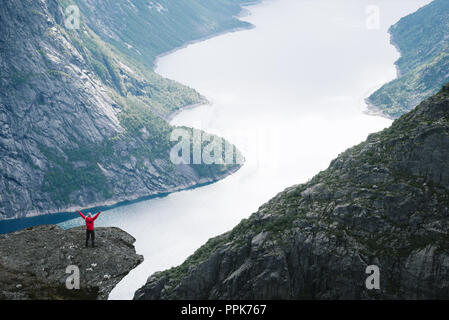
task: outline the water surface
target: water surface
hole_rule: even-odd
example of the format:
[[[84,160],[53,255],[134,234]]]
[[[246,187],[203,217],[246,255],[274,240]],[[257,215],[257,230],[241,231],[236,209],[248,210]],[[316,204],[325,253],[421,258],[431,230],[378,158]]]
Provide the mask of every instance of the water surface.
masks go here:
[[[366,115],[364,99],[374,90],[397,75],[393,63],[400,56],[390,44],[387,29],[401,17],[412,12],[431,0],[386,0],[380,1],[346,0],[274,0],[250,7],[251,15],[243,18],[255,25],[254,29],[227,34],[191,45],[162,58],[156,71],[162,75],[195,88],[209,100],[210,104],[184,111],[172,120],[172,124],[190,126],[223,136],[238,146],[246,158],[246,165],[235,174],[213,185],[108,210],[98,220],[97,226],[118,226],[136,237],[136,251],[144,256],[146,261],[123,279],[110,295],[110,299],[129,299],[153,272],[178,265],[210,238],[229,230],[241,220],[257,210],[259,206],[287,187],[305,182],[320,171],[327,168],[331,160],[346,149],[366,139],[367,135],[389,126],[391,121],[383,118]],[[376,2],[380,20],[379,28],[367,28],[367,20],[374,9],[368,6]],[[82,224],[81,218],[61,224],[66,227]]]

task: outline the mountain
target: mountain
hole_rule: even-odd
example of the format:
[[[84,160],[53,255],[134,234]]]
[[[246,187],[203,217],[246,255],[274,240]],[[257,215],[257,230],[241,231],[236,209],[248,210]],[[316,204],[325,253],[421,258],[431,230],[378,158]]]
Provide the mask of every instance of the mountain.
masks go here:
[[[208,241],[180,266],[152,275],[144,286],[135,293],[135,299],[399,299],[447,299],[449,295],[449,162],[449,83],[437,94],[429,98],[413,110],[396,120],[390,128],[369,136],[366,141],[344,152],[332,161],[328,169],[320,173],[307,183],[290,187],[259,208],[249,219],[245,219],[231,231]],[[380,271],[380,289],[368,290],[365,286],[367,266],[376,265]]]
[[[84,248],[85,227],[80,227],[68,230],[63,230],[57,226],[51,225],[44,225],[0,236],[0,299],[17,300],[42,300],[49,299],[53,300],[70,299],[82,300],[89,299],[106,299],[114,287],[122,278],[143,261],[143,257],[136,254],[133,244],[136,240],[125,232],[117,228],[96,228],[96,248]],[[67,266],[78,266],[80,278],[80,286],[78,290],[69,290],[66,286],[66,280],[71,276],[75,275],[72,268],[66,274]]]
[[[157,55],[193,40],[234,28],[250,27],[234,17],[246,1],[229,0],[149,1],[144,0],[122,1],[90,0],[85,1],[53,0],[31,1],[8,0],[0,9],[0,153],[0,220],[111,204],[157,194],[170,192],[218,180],[239,169],[240,164],[192,165],[174,165],[170,160],[170,151],[175,143],[169,140],[174,128],[165,121],[172,114],[184,106],[204,102],[204,98],[194,90],[155,74],[152,67]],[[69,28],[66,23],[73,12],[69,6],[79,4],[80,20],[78,29]],[[234,158],[241,157],[236,149]]]
[[[449,22],[449,2],[445,0],[435,0],[411,15],[403,18],[390,29],[392,43],[396,46],[402,56],[396,63],[399,78],[383,86],[366,100],[372,110],[380,111],[384,115],[392,118],[396,118],[412,109],[421,101],[437,93],[442,86],[449,81]]]
[[[144,64],[148,67],[152,67],[157,56],[196,40],[230,30],[252,27],[249,23],[241,21],[236,18],[242,10],[241,4],[249,4],[259,2],[254,0],[217,0],[213,1],[199,0],[179,0],[175,1],[169,0],[150,1],[144,0],[133,1],[77,0],[71,1],[65,0],[65,4],[76,3],[85,17],[85,23],[104,40],[115,47],[122,53]]]

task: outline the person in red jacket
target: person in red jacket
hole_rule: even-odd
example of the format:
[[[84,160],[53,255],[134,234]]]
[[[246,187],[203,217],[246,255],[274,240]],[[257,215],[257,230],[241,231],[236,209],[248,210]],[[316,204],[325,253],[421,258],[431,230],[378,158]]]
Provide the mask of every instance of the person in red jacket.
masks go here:
[[[90,212],[89,214],[88,212],[87,217],[81,212],[79,210],[78,212],[85,221],[86,223],[86,247],[88,247],[88,242],[90,237],[92,242],[92,247],[95,247],[95,237],[94,222],[98,217],[100,215],[101,211],[97,213],[93,218]]]

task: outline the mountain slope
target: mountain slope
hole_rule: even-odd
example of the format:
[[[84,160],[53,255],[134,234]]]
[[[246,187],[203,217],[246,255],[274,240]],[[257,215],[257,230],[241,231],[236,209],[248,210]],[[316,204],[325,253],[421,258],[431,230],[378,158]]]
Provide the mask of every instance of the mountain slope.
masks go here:
[[[173,128],[164,119],[171,113],[184,106],[204,101],[197,91],[155,74],[149,67],[101,38],[85,21],[95,17],[81,11],[80,30],[71,30],[64,27],[64,8],[73,2],[62,0],[28,1],[10,0],[0,8],[0,71],[0,189],[0,219],[64,211],[113,203],[176,190],[217,180],[237,170],[240,165],[173,165],[168,156],[174,143],[169,140]],[[131,17],[120,10],[109,18],[126,23]],[[192,34],[191,38],[209,35],[216,30],[207,28],[203,31]],[[102,16],[96,17],[97,21],[109,21],[106,11]],[[236,11],[238,1],[229,0],[222,3],[230,3]],[[85,4],[101,6],[102,1],[89,1]],[[155,57],[142,55],[142,60],[152,61]],[[174,45],[187,40],[181,37]],[[134,3],[145,3],[149,1],[135,0]],[[134,36],[131,29],[126,36]],[[166,33],[168,40],[174,33]],[[171,20],[165,22],[168,29]],[[226,26],[218,23],[223,30]]]
[[[382,87],[366,100],[372,109],[378,109],[386,116],[396,118],[412,109],[421,101],[438,92],[442,85],[449,81],[449,2],[445,0],[434,0],[433,2],[414,13],[401,19],[396,25],[392,26],[390,30],[392,43],[396,46],[401,54],[401,58],[397,62],[398,78]]]
[[[244,220],[231,231],[208,241],[180,266],[152,275],[143,287],[136,292],[135,299],[366,299],[370,298],[389,299],[440,299],[449,297],[449,161],[449,84],[437,94],[425,101],[412,111],[394,122],[392,126],[379,133],[370,135],[366,141],[346,151],[331,163],[329,168],[316,176],[308,183],[288,188],[264,205],[248,219]],[[380,267],[380,290],[366,290],[366,268],[369,264]]]
[[[114,46],[121,52],[150,67],[152,66],[156,57],[161,54],[203,37],[237,28],[246,28],[251,27],[249,23],[238,20],[235,16],[240,13],[242,4],[254,3],[259,1],[237,0],[217,0],[213,1],[197,0],[179,0],[175,1],[167,0],[150,1],[144,0],[132,1],[78,0],[73,1],[79,6],[84,15],[86,24],[105,41]]]

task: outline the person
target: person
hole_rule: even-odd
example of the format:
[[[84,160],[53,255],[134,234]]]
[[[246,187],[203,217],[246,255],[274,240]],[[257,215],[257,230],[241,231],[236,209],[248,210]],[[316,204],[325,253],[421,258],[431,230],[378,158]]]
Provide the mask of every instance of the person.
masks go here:
[[[88,242],[91,237],[92,247],[95,247],[95,235],[94,222],[98,217],[100,215],[101,211],[96,214],[93,218],[91,213],[87,213],[87,218],[82,212],[78,211],[78,212],[85,221],[86,223],[86,247],[88,247]]]

